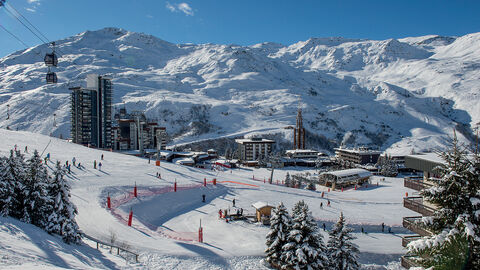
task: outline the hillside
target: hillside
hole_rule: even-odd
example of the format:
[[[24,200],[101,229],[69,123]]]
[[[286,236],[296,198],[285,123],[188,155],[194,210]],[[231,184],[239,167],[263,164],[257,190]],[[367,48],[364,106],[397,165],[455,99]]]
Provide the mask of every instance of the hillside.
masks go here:
[[[294,124],[299,101],[303,109],[304,123],[310,132],[338,144],[368,145],[396,152],[408,153],[445,145],[454,128],[459,129],[461,141],[472,141],[472,129],[480,120],[480,90],[477,82],[480,78],[480,33],[457,37],[430,36],[379,41],[339,38],[313,38],[287,46],[274,43],[265,43],[248,46],[205,44],[173,44],[151,36],[115,28],[107,28],[96,31],[88,31],[56,42],[61,57],[56,71],[60,82],[55,85],[45,85],[44,78],[47,69],[43,63],[43,55],[50,50],[45,44],[13,53],[0,60],[0,126],[40,133],[69,136],[69,87],[83,85],[87,73],[111,74],[114,84],[114,103],[119,106],[125,104],[128,110],[145,110],[150,117],[158,119],[159,123],[166,126],[175,143],[183,143],[207,139],[258,133],[282,133],[287,140],[293,135],[283,127]],[[11,117],[7,121],[7,103],[10,107]],[[56,126],[52,125],[56,113]],[[310,147],[319,147],[312,142]]]

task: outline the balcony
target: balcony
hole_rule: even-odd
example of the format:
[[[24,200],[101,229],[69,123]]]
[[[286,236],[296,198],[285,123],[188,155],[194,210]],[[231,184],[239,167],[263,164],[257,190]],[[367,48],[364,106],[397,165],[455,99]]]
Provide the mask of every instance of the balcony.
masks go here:
[[[422,216],[417,216],[413,217],[404,217],[402,223],[403,227],[411,231],[420,235],[421,236],[427,236],[431,235],[431,232],[426,229],[423,225],[422,220]],[[402,246],[403,244],[403,238],[402,240]],[[414,240],[409,240],[412,241]]]
[[[404,207],[421,214],[424,216],[433,216],[435,209],[431,207],[427,206],[423,204],[423,198],[421,197],[405,197],[403,201],[403,205]]]
[[[418,191],[432,187],[433,185],[423,180],[423,177],[405,177],[404,180],[404,187],[410,188],[415,190]]]
[[[417,262],[413,259],[417,257],[409,255],[405,255],[401,257],[401,263],[402,267],[407,268],[405,269],[410,269],[412,267],[420,267],[421,265],[417,263],[415,263]]]
[[[421,239],[423,237],[420,235],[415,235],[411,236],[403,236],[402,239],[402,246],[405,247],[411,242],[414,241]]]

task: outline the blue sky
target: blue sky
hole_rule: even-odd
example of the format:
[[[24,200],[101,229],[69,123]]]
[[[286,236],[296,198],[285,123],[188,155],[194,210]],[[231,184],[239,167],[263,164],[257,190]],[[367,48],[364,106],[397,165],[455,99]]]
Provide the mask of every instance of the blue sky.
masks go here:
[[[480,31],[480,1],[410,0],[387,1],[334,0],[328,1],[318,0],[306,1],[260,0],[255,1],[203,0],[138,0],[134,1],[118,0],[6,0],[10,5],[14,7],[46,35],[49,40],[61,39],[88,30],[95,30],[110,26],[123,28],[127,30],[146,33],[174,43],[212,43],[250,45],[266,41],[277,42],[287,45],[313,37],[340,36],[354,38],[383,39],[433,34],[457,36]],[[0,24],[18,37],[30,47],[41,42],[7,12],[4,7],[0,7]],[[25,47],[0,27],[0,57]]]

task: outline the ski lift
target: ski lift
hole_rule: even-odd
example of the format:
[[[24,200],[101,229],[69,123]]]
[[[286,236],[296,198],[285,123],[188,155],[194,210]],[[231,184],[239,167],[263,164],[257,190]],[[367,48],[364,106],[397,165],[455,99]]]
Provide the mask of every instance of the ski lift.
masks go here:
[[[52,42],[52,53],[47,53],[44,58],[45,65],[49,67],[54,66],[56,67],[58,63],[58,58],[55,53],[55,42]]]
[[[53,72],[49,71],[46,75],[46,80],[47,84],[52,84],[57,83],[57,77],[55,73],[56,72]]]

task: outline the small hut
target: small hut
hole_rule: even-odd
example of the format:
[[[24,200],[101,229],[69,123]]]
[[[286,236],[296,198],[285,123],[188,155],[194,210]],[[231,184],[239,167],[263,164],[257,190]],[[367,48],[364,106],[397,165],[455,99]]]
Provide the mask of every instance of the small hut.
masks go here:
[[[269,224],[270,220],[271,212],[271,208],[272,210],[273,206],[268,205],[268,203],[260,201],[253,204],[252,205],[256,210],[256,220],[257,222],[261,222],[264,224]]]

